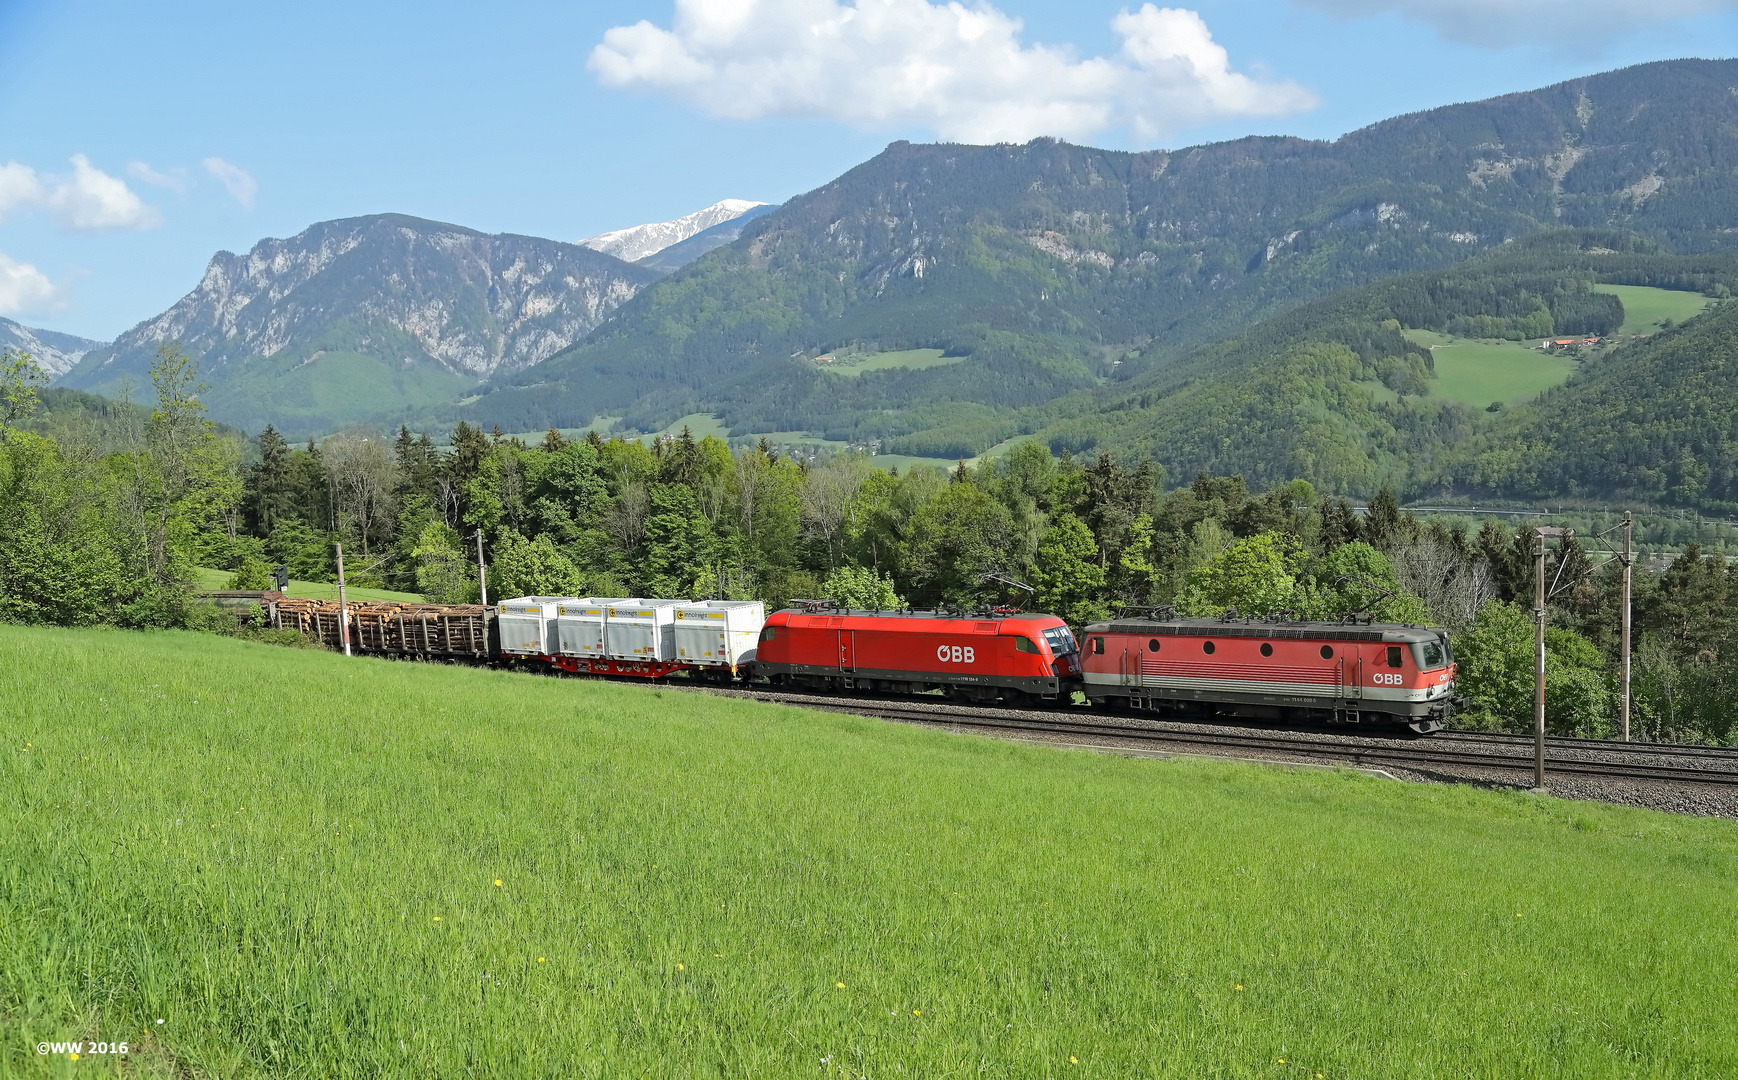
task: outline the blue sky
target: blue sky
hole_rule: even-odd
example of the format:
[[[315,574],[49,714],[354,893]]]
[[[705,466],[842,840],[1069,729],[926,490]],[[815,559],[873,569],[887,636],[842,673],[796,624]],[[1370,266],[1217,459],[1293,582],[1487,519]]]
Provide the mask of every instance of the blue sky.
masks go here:
[[[214,250],[244,251],[264,236],[289,236],[319,220],[386,211],[566,240],[682,214],[727,196],[776,202],[818,186],[897,139],[1019,140],[1046,132],[1113,148],[1175,147],[1258,132],[1329,138],[1397,113],[1520,90],[1650,59],[1738,54],[1738,0],[1215,0],[1176,10],[1097,0],[1005,0],[953,10],[921,0],[687,0],[570,4],[324,3],[262,5],[0,2],[0,313],[31,325],[106,339],[163,310],[194,286]],[[900,87],[888,71],[935,83]]]

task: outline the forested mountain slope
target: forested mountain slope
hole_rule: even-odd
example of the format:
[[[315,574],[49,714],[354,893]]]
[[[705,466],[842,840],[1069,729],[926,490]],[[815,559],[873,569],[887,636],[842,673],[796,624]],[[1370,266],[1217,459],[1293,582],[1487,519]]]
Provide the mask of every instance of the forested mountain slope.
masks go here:
[[[1445,462],[1434,479],[1442,486],[1482,494],[1495,493],[1526,498],[1546,496],[1629,497],[1645,504],[1683,505],[1728,515],[1738,508],[1738,304],[1726,302],[1706,314],[1643,342],[1616,350],[1560,390],[1545,395],[1535,407],[1504,419]]]
[[[1172,152],[1120,153],[1039,140],[1023,146],[893,145],[878,157],[746,226],[740,239],[643,292],[582,343],[539,366],[505,375],[465,415],[516,430],[619,414],[645,428],[694,409],[717,409],[737,432],[803,428],[869,442],[934,430],[941,419],[967,418],[991,435],[997,418],[1105,380],[1126,381],[1286,305],[1402,273],[1451,265],[1548,226],[1616,224],[1685,251],[1738,245],[1738,61],[1682,61],[1644,65],[1529,92],[1392,119],[1329,142],[1257,137]],[[966,359],[958,364],[839,380],[812,363],[818,355],[849,349],[941,348]]]
[[[469,393],[482,377],[538,363],[584,336],[609,313],[659,274],[581,246],[524,236],[486,234],[447,224],[388,214],[319,223],[292,238],[263,240],[243,257],[219,251],[196,288],[170,310],[83,357],[59,384],[112,395],[128,382],[137,394],[149,389],[149,369],[160,344],[174,341],[199,362],[212,416],[254,431],[270,422],[291,433],[324,433],[356,421],[386,422]]]
[[[1537,338],[1555,334],[1609,334],[1624,322],[1622,303],[1594,286],[1616,284],[1701,291],[1738,288],[1738,254],[1669,255],[1651,241],[1608,231],[1563,230],[1546,233],[1460,267],[1407,276],[1312,302],[1138,377],[1131,388],[1078,394],[1028,415],[1021,426],[1058,448],[1152,456],[1176,479],[1202,471],[1241,474],[1262,485],[1301,477],[1329,491],[1368,495],[1384,483],[1416,487],[1436,478],[1437,457],[1478,441],[1495,455],[1483,476],[1496,477],[1506,440],[1515,439],[1526,408],[1500,419],[1501,429],[1483,433],[1499,420],[1481,407],[1439,395],[1431,351],[1407,338],[1404,330],[1456,331],[1494,338]],[[1568,492],[1569,473],[1538,485],[1540,494]],[[1660,382],[1655,408],[1672,409],[1670,381]],[[1515,362],[1548,361],[1516,346]],[[1501,486],[1516,487],[1515,474],[1502,473]]]

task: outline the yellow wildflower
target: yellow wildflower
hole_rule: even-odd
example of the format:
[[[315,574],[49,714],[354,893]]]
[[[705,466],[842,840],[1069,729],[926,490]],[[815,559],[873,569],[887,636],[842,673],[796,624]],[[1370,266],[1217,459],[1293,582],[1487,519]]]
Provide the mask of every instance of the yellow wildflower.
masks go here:
[[[837,982],[836,985],[837,988],[842,989],[846,988],[846,985],[842,982]]]
[[[501,879],[495,879],[494,882],[495,887],[502,887],[503,883]]]

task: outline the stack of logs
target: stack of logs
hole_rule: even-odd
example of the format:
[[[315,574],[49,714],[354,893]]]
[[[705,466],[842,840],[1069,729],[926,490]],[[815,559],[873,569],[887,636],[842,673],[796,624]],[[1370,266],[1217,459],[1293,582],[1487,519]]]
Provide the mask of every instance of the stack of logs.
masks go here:
[[[479,605],[450,605],[380,602],[349,603],[348,608],[349,637],[352,651],[390,654],[487,658],[490,654],[490,609]],[[330,648],[341,649],[340,606],[336,600],[281,599],[268,606],[269,623],[276,628],[293,628],[315,637]]]

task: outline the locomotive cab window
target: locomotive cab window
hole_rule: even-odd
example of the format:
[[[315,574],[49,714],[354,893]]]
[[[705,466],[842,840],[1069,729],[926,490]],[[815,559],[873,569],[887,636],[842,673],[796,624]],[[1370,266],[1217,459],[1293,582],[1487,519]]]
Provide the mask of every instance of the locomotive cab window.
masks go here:
[[[1077,647],[1070,631],[1064,626],[1048,627],[1043,632],[1043,636],[1050,646],[1052,652],[1055,656],[1060,657],[1075,652]]]
[[[1014,639],[1015,647],[1018,652],[1037,654],[1040,650],[1036,642],[1025,636],[1016,635]]]
[[[764,626],[759,638],[761,642],[771,641],[775,639],[777,627],[772,625]]]
[[[1090,639],[1091,643],[1091,651],[1095,654],[1104,654],[1104,639],[1101,637],[1095,637]]]
[[[1402,655],[1402,649],[1398,646],[1389,646],[1386,650],[1386,658],[1387,666],[1391,668],[1398,669],[1403,666]]]
[[[1415,662],[1420,670],[1425,671],[1445,666],[1452,661],[1452,656],[1443,643],[1436,641],[1415,642],[1411,645]]]

